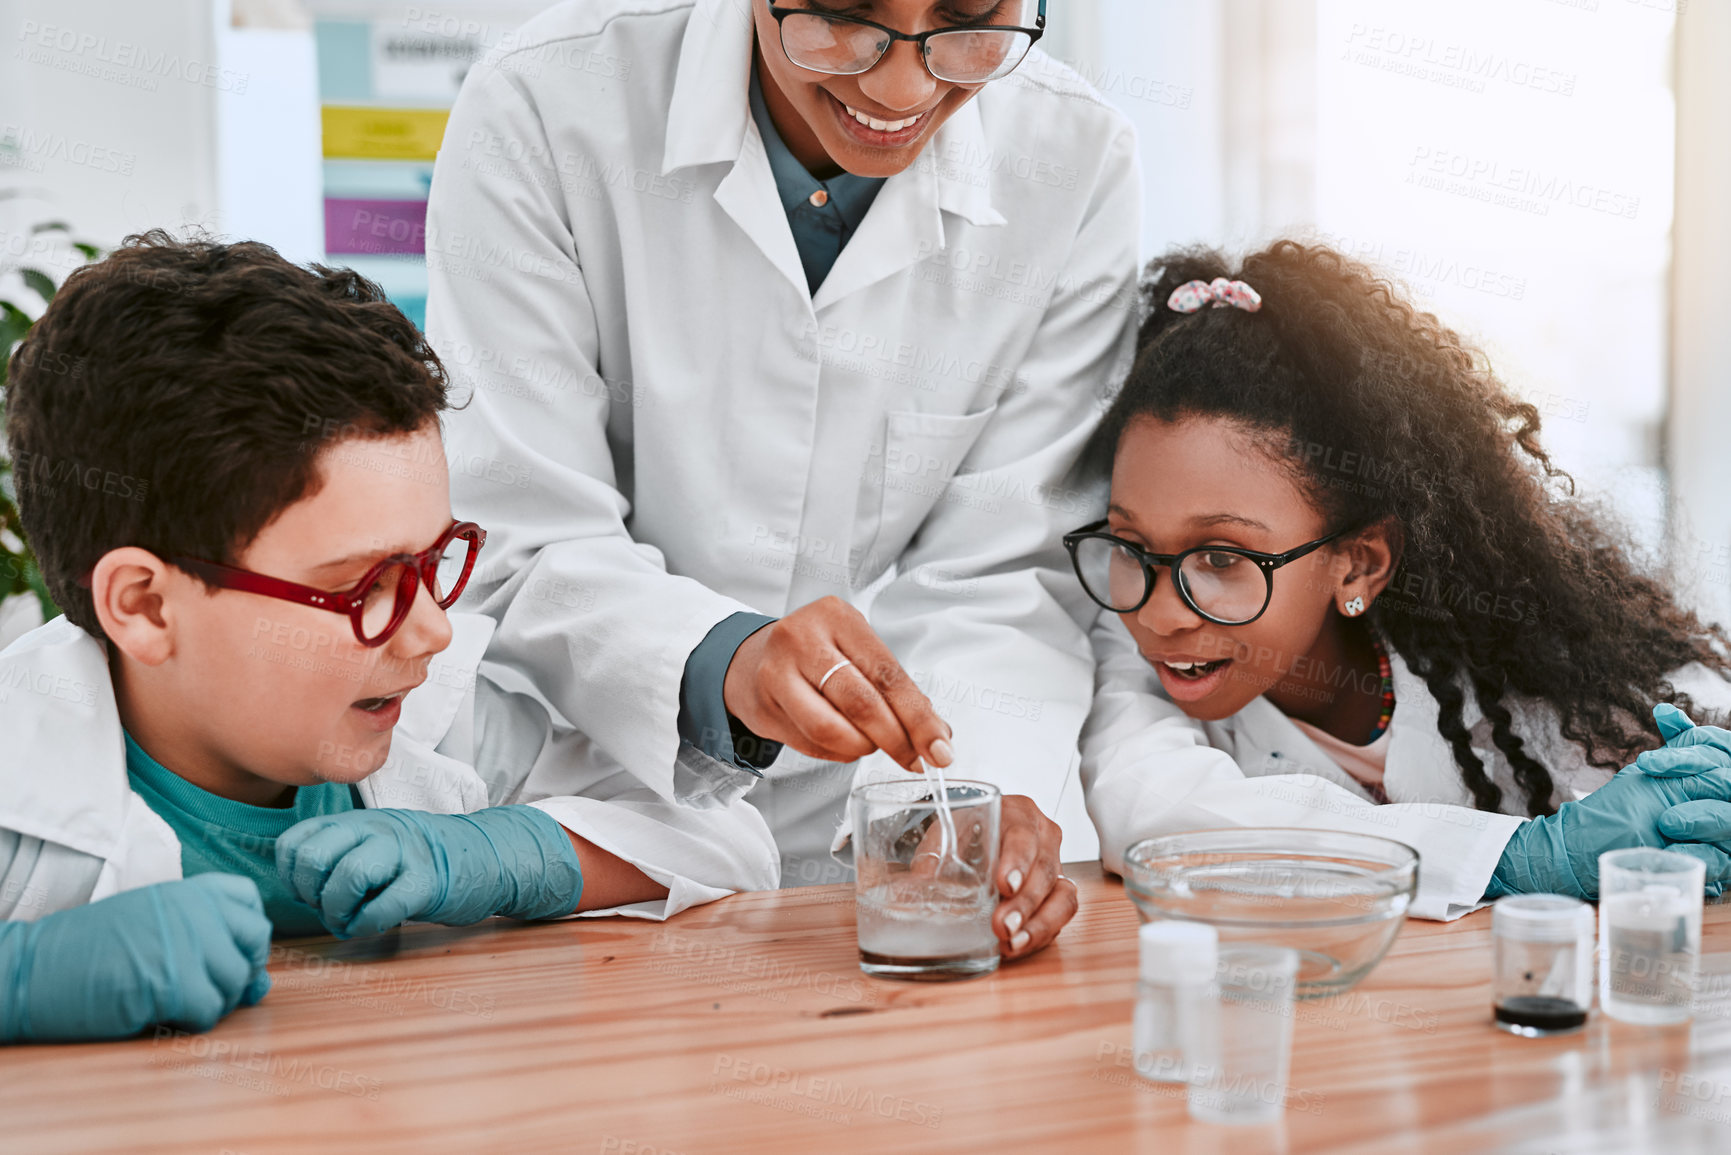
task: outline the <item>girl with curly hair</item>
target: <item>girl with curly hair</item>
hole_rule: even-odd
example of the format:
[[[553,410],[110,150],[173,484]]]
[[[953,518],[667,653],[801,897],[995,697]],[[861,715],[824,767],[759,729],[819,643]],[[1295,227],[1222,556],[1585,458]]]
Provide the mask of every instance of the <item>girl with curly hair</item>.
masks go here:
[[[1149,266],[1138,359],[1098,430],[1095,456],[1112,473],[1109,517],[1065,537],[1079,575],[1104,612],[1092,633],[1099,665],[1094,709],[1082,736],[1082,777],[1108,869],[1135,838],[1221,826],[1304,826],[1378,833],[1416,846],[1423,862],[1414,915],[1450,919],[1503,892],[1552,891],[1596,897],[1598,852],[1628,845],[1668,845],[1706,860],[1711,891],[1731,879],[1731,800],[1731,733],[1693,725],[1682,711],[1731,706],[1728,637],[1678,604],[1661,578],[1644,572],[1539,445],[1539,413],[1500,385],[1478,352],[1367,268],[1325,248],[1282,241],[1230,268],[1216,251],[1178,250]]]

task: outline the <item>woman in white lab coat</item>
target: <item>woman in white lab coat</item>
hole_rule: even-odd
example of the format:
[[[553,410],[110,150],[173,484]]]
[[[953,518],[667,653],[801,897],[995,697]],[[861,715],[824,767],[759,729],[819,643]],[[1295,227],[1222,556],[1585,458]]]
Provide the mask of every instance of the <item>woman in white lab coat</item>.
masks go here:
[[[1588,509],[1562,490],[1538,440],[1538,411],[1507,393],[1460,340],[1368,270],[1326,250],[1281,242],[1231,268],[1217,253],[1177,252],[1150,265],[1142,350],[1097,438],[1113,469],[1109,518],[1065,539],[1104,612],[1093,634],[1100,661],[1095,705],[1084,731],[1082,773],[1107,868],[1122,870],[1124,852],[1136,839],[1197,829],[1270,825],[1352,830],[1405,841],[1421,853],[1415,916],[1452,919],[1501,894],[1544,890],[1597,898],[1597,853],[1626,845],[1669,846],[1705,859],[1712,892],[1731,881],[1731,733],[1694,727],[1665,701],[1718,714],[1731,704],[1727,636],[1676,604],[1667,585],[1642,572]]]
[[[1069,72],[1030,47],[1045,25],[1044,0],[880,0],[841,8],[827,0],[571,0],[536,19],[468,77],[450,120],[428,203],[429,333],[451,371],[474,388],[472,404],[447,419],[456,508],[490,526],[489,559],[472,603],[500,622],[488,657],[592,742],[584,757],[621,766],[669,797],[705,803],[751,793],[779,838],[785,881],[828,881],[850,783],[931,760],[1006,791],[997,930],[1011,959],[1044,946],[1075,910],[1074,888],[1059,875],[1057,812],[1092,689],[1086,600],[1068,572],[1057,537],[1090,507],[1070,472],[1134,339],[1139,187],[1129,124]]]

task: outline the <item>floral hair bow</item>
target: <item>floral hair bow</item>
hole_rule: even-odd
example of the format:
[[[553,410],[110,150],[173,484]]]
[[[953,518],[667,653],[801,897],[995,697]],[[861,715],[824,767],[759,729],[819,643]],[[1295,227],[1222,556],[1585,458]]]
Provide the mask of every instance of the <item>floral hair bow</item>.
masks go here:
[[[1211,282],[1193,280],[1178,287],[1170,295],[1167,302],[1168,308],[1175,312],[1187,314],[1196,312],[1206,304],[1212,303],[1213,307],[1233,306],[1248,312],[1257,312],[1261,306],[1261,296],[1249,285],[1241,281],[1218,277]]]

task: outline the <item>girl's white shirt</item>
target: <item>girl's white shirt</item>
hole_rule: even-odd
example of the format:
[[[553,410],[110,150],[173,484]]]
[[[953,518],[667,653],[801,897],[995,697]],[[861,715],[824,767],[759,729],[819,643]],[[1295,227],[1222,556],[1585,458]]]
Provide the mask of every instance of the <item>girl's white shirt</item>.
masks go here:
[[[1471,701],[1463,707],[1463,722],[1491,779],[1502,787],[1504,814],[1477,810],[1438,725],[1439,703],[1396,652],[1389,652],[1396,701],[1383,786],[1389,802],[1378,806],[1361,784],[1333,761],[1270,701],[1260,696],[1231,717],[1211,723],[1192,719],[1170,700],[1117,614],[1101,613],[1090,633],[1098,662],[1094,705],[1083,731],[1081,776],[1107,870],[1122,872],[1124,850],[1140,839],[1191,830],[1255,826],[1281,826],[1354,831],[1401,841],[1420,852],[1419,887],[1410,914],[1431,919],[1450,920],[1477,909],[1509,839],[1524,820],[1524,798],[1507,761],[1491,740],[1489,722]],[[1579,747],[1561,736],[1554,710],[1543,702],[1510,702],[1514,729],[1556,782],[1555,803],[1579,798],[1608,781],[1612,772],[1587,764]],[[1705,708],[1731,707],[1731,685],[1697,663],[1672,673],[1673,685]]]
[[[365,805],[459,814],[506,803],[527,802],[547,811],[566,828],[637,866],[671,891],[666,899],[583,913],[661,918],[741,889],[774,889],[780,878],[774,842],[760,815],[744,803],[699,809],[666,801],[642,783],[580,774],[564,756],[580,737],[546,722],[538,729],[516,728],[538,736],[533,749],[518,745],[481,759],[487,778],[474,767],[477,734],[505,698],[479,667],[494,625],[490,618],[452,613],[453,642],[431,662],[426,681],[406,697],[386,764],[356,786]],[[120,892],[181,877],[181,847],[171,827],[129,786],[122,727],[104,646],[62,616],[30,632],[0,653],[0,733],[7,743],[0,769],[0,918],[33,919]],[[516,717],[532,716],[519,702]]]

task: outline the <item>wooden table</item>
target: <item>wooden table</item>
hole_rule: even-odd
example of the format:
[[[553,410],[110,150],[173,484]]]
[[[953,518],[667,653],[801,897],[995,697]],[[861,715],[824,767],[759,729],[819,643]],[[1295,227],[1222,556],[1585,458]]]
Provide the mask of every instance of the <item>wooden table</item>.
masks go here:
[[[271,995],[201,1036],[168,1033],[116,1044],[8,1048],[0,1052],[0,1151],[263,1152],[575,1151],[635,1155],[705,1152],[1133,1151],[1177,1155],[1208,1152],[1731,1151],[1731,906],[1708,906],[1705,989],[1693,1026],[1639,1029],[1596,1016],[1584,1033],[1561,1040],[1519,1040],[1489,1026],[1490,912],[1447,924],[1408,921],[1387,959],[1353,993],[1299,1006],[1288,1108],[1281,1124],[1239,1129],[1189,1122],[1182,1097],[1133,1073],[1129,1048],[1136,917],[1117,882],[1081,865],[1082,911],[1054,948],[987,978],[937,985],[868,980],[857,970],[851,888],[826,887],[737,896],[658,924],[621,919],[455,929],[421,926],[361,943],[303,940],[275,951]]]

